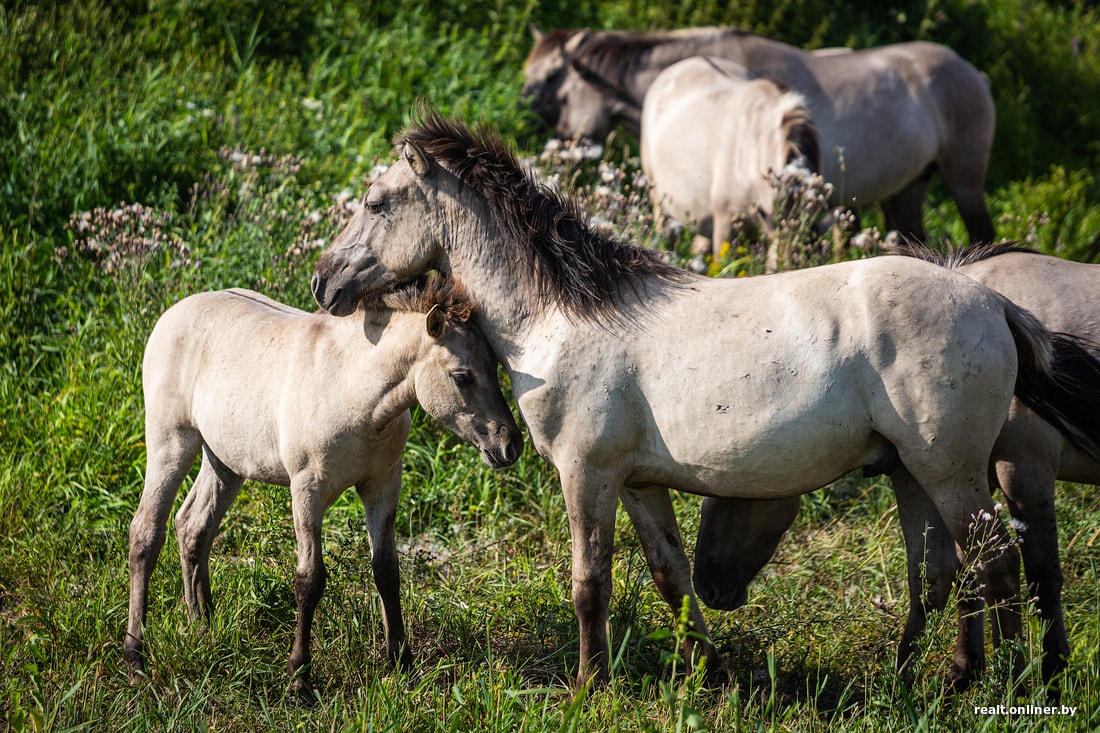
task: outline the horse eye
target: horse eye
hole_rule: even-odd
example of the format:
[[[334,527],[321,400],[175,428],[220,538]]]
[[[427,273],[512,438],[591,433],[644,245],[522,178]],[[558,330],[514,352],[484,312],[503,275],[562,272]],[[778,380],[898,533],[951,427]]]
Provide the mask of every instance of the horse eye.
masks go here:
[[[381,200],[373,200],[367,199],[366,205],[370,214],[375,216],[382,214],[385,208],[385,203]]]
[[[459,370],[454,372],[450,375],[453,382],[460,387],[464,387],[473,385],[474,379],[471,372],[467,370]]]

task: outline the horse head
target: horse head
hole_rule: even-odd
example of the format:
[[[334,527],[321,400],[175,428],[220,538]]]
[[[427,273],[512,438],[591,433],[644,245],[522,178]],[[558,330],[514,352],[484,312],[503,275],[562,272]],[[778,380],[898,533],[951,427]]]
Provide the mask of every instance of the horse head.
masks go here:
[[[747,602],[747,586],[773,555],[781,538],[797,516],[800,504],[800,497],[759,500],[728,498],[708,498],[704,500],[696,547],[693,585],[700,600],[711,608],[729,611],[740,607]]]
[[[441,250],[432,235],[435,229],[423,226],[423,219],[409,212],[429,210],[421,181],[440,168],[413,145],[404,143],[398,161],[372,184],[362,206],[319,259],[311,283],[311,290],[318,304],[333,315],[345,316],[355,311],[357,304],[365,297],[385,291],[433,268]]]
[[[609,57],[605,55],[594,56],[586,52],[585,45],[592,35],[588,30],[569,30],[544,33],[532,28],[535,44],[525,63],[525,82],[522,93],[539,116],[563,139],[586,141],[603,141],[616,125],[622,124],[635,134],[639,133],[640,105],[618,79],[620,75],[605,63]]]

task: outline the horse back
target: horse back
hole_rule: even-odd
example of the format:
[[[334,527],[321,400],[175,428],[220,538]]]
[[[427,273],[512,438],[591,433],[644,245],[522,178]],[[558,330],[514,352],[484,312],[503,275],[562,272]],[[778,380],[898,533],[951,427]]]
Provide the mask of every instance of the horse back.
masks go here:
[[[1100,344],[1100,305],[1094,295],[1100,291],[1100,265],[1087,264],[1031,252],[1007,252],[1002,254],[958,267],[958,271],[1007,297],[1015,303],[1030,311],[1050,330],[1069,333]]]

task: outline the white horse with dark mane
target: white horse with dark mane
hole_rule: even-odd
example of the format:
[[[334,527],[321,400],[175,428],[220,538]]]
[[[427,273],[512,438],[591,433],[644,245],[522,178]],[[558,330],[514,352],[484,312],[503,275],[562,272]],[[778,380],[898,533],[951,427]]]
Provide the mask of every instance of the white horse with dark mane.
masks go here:
[[[726,28],[693,28],[660,33],[574,30],[534,31],[535,43],[526,61],[524,93],[561,138],[603,138],[618,124],[639,136],[643,102],[654,80],[667,67],[686,58],[705,55],[730,59],[757,75],[800,93],[821,136],[821,174],[833,187],[832,206],[853,207],[881,204],[886,227],[915,240],[925,239],[921,208],[933,172],[938,171],[956,204],[972,243],[992,241],[995,234],[983,195],[995,126],[995,112],[987,78],[953,51],[937,43],[911,42],[864,49],[830,49],[808,51],[749,32]]]
[[[668,488],[704,495],[761,499],[799,496],[862,466],[892,474],[900,512],[941,518],[950,536],[978,566],[986,597],[998,607],[995,639],[1019,637],[1019,555],[989,496],[988,460],[1014,395],[1059,426],[1088,387],[1053,369],[1062,350],[1082,351],[1074,340],[1050,333],[1025,311],[964,275],[908,257],[873,258],[756,278],[718,279],[696,276],[668,265],[660,253],[626,244],[596,232],[573,201],[536,183],[499,136],[430,113],[402,136],[397,161],[368,189],[364,205],[319,259],[311,288],[318,303],[335,316],[353,313],[360,299],[433,269],[461,279],[480,306],[475,318],[507,372],[534,446],[559,472],[570,522],[573,602],[580,629],[579,681],[608,678],[610,660],[607,629],[616,508],[621,500],[636,529],[656,584],[666,602],[678,610],[687,595],[692,625],[702,635],[706,627],[692,589],[690,568],[674,515]],[[906,627],[897,661],[903,666],[913,657],[920,627]],[[721,665],[715,645],[692,636],[684,653],[703,652],[714,669]]]
[[[426,411],[480,450],[485,462],[496,468],[516,462],[523,439],[498,385],[497,362],[471,318],[476,308],[458,285],[430,280],[426,289],[408,288],[358,308],[358,318],[337,319],[323,312],[306,313],[247,290],[236,289],[190,295],[164,313],[149,336],[143,366],[147,463],[144,490],[130,526],[130,609],[124,653],[133,681],[145,673],[144,633],[150,577],[166,537],[166,526],[177,492],[200,452],[202,456],[200,471],[175,518],[187,608],[193,619],[213,612],[208,558],[222,518],[248,479],[289,487],[298,554],[295,589],[298,609],[297,628],[288,664],[293,690],[308,700],[311,622],[328,578],[320,549],[323,513],[344,490],[353,485],[365,509],[375,584],[381,599],[388,657],[407,666],[412,662],[401,615],[395,518],[401,485],[402,454],[411,425],[410,407],[418,401]]]
[[[652,186],[651,193],[659,220],[665,215],[695,225],[697,241],[693,249],[697,253],[709,250],[718,258],[722,243],[731,240],[735,218],[749,224],[755,232],[764,234],[768,244],[765,266],[769,273],[778,269],[773,220],[777,192],[771,181],[788,168],[808,176],[820,168],[819,137],[801,96],[764,79],[756,78],[739,64],[717,57],[694,57],[669,66],[658,75],[645,98],[641,120],[641,165]]]

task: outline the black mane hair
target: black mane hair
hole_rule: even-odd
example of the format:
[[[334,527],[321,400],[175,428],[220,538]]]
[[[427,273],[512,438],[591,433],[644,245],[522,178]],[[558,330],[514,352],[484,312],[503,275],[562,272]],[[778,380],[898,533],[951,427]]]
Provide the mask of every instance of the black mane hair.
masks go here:
[[[910,257],[933,263],[949,269],[953,269],[982,261],[1004,254],[1013,252],[1039,254],[1036,250],[1024,246],[1015,241],[1009,241],[994,243],[977,243],[962,249],[949,248],[946,252],[935,251],[926,245],[911,240],[904,240],[891,248],[889,253]]]
[[[598,233],[575,200],[535,180],[497,133],[482,126],[474,129],[434,111],[422,109],[416,120],[399,140],[410,143],[484,198],[505,246],[519,249],[515,257],[505,255],[507,260],[532,263],[528,269],[516,269],[516,277],[524,281],[516,286],[534,294],[533,307],[553,302],[571,315],[599,322],[621,319],[621,293],[624,285],[638,292],[644,278],[652,276],[669,283],[685,280],[687,273],[667,263],[659,252],[634,246]]]
[[[618,86],[625,86],[625,80],[635,72],[639,59],[645,54],[660,46],[669,43],[682,43],[686,40],[685,36],[666,33],[625,32],[606,31],[593,33],[583,41],[573,54],[572,59],[579,64],[592,70],[600,76]],[[755,35],[747,31],[728,28],[714,28],[714,34],[723,37],[739,37]]]

